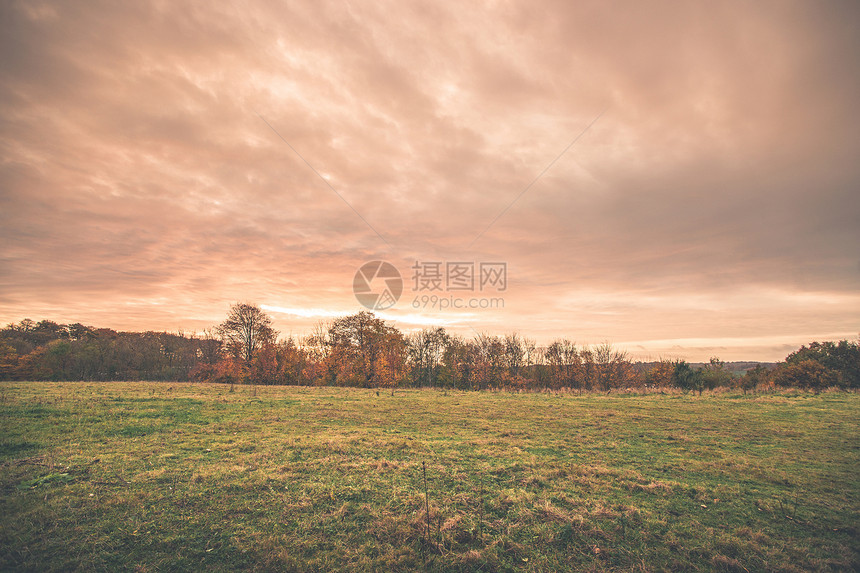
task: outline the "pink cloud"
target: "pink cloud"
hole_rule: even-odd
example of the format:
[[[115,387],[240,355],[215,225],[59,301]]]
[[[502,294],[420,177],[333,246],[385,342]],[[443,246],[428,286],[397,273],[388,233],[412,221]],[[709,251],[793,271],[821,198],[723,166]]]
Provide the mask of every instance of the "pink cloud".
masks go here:
[[[0,75],[0,321],[42,318],[138,329],[197,329],[218,321],[231,301],[248,300],[283,308],[358,309],[350,289],[354,269],[367,260],[385,258],[406,273],[415,260],[506,260],[512,274],[503,309],[469,316],[447,313],[455,328],[520,332],[544,339],[562,335],[583,341],[698,341],[690,356],[707,359],[707,340],[729,341],[725,357],[778,358],[787,337],[854,332],[858,323],[860,184],[860,126],[854,108],[860,96],[856,7],[842,4],[815,7],[799,2],[704,6],[655,3],[621,8],[613,3],[380,3],[347,7],[340,3],[251,3],[241,8],[205,4],[21,3],[3,5]],[[607,113],[470,249],[466,246],[603,109]],[[257,115],[261,114],[390,244],[383,243]],[[283,333],[309,330],[313,317],[276,318]]]

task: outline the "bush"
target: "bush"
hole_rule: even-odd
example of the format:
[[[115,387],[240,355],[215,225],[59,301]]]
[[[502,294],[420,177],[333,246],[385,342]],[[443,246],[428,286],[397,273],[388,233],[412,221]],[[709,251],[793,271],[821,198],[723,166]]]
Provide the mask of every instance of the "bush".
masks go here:
[[[838,372],[824,366],[814,359],[808,359],[797,362],[781,364],[771,375],[771,381],[778,387],[791,387],[805,389],[812,389],[817,392],[832,386],[841,386],[841,378]]]
[[[693,369],[687,362],[682,360],[676,363],[672,375],[672,384],[677,387],[685,391],[696,390],[701,393],[704,386],[701,371]]]
[[[859,343],[843,340],[838,342],[827,341],[822,343],[812,342],[808,347],[804,346],[789,355],[786,359],[787,364],[796,365],[808,361],[813,361],[836,374],[839,379],[835,385],[842,387],[860,388],[860,347]]]
[[[755,391],[757,388],[765,386],[768,382],[769,372],[768,368],[762,365],[759,365],[754,368],[746,372],[744,376],[736,379],[736,384],[745,394],[750,391]]]

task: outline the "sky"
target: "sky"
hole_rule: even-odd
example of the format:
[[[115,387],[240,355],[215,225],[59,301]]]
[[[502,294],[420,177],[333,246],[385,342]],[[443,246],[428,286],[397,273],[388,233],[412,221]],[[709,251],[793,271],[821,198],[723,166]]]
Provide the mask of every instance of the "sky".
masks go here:
[[[404,331],[438,325],[460,335],[519,333],[542,344],[562,336],[583,345],[609,341],[639,359],[779,360],[811,340],[857,339],[860,328],[860,4],[853,2],[530,2],[289,1],[281,2],[9,1],[0,9],[0,324],[31,318],[128,330],[202,331],[223,321],[231,303],[257,303],[270,314],[282,336],[307,334],[317,323],[364,309],[354,294],[356,273],[366,262],[388,261],[403,278],[400,298],[377,313]],[[375,277],[365,285],[373,294],[392,287],[396,279]]]

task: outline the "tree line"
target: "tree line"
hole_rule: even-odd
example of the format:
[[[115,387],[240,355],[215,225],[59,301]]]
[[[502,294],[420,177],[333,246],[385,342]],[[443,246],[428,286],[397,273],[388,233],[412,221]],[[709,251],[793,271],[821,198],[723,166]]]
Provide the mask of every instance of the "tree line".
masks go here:
[[[404,387],[476,390],[497,389],[524,390],[611,391],[617,389],[677,389],[700,392],[722,387],[738,388],[746,392],[764,388],[787,387],[820,390],[828,388],[860,388],[860,347],[856,341],[814,342],[795,351],[774,367],[760,365],[741,373],[733,372],[717,358],[698,368],[682,360],[661,360],[649,363],[633,362],[625,352],[605,343],[594,346],[579,346],[564,337],[543,346],[514,332],[503,336],[480,334],[468,339],[437,327],[406,334],[367,311],[319,324],[309,336],[279,339],[270,317],[254,304],[239,303],[232,306],[224,322],[200,334],[153,332],[122,332],[76,324],[64,325],[45,320],[38,322],[26,319],[0,330],[0,379],[31,380],[166,380],[229,383],[342,386],[385,389]]]

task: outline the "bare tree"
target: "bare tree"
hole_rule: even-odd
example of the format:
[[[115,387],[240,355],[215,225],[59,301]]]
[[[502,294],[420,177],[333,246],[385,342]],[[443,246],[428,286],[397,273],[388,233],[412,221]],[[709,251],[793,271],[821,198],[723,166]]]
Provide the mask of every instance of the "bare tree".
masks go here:
[[[312,383],[321,383],[327,385],[332,385],[336,383],[338,370],[336,362],[332,356],[332,346],[329,337],[329,331],[331,324],[320,320],[315,326],[313,330],[304,340],[303,345],[307,350],[309,354],[312,372],[310,376]]]
[[[407,338],[409,361],[412,368],[414,383],[419,386],[436,386],[440,367],[444,353],[449,343],[449,337],[442,327],[424,329],[411,334]]]
[[[626,380],[627,376],[627,372],[625,367],[628,361],[626,352],[621,350],[616,350],[609,342],[605,342],[594,348],[593,353],[598,388],[608,392],[614,387],[620,387]]]
[[[238,303],[231,306],[227,319],[217,327],[216,331],[223,339],[226,347],[236,358],[244,362],[246,366],[250,364],[258,350],[266,344],[274,342],[278,333],[271,328],[271,318],[262,311],[258,306],[247,303]]]
[[[211,329],[203,329],[203,335],[198,340],[197,357],[200,362],[210,365],[217,363],[221,354],[222,344],[215,332]]]
[[[476,367],[477,351],[474,342],[468,341],[458,335],[449,335],[442,359],[443,372],[445,381],[456,388],[469,389],[474,389]]]
[[[475,366],[474,375],[478,389],[484,389],[492,386],[497,388],[500,384],[502,375],[505,368],[505,341],[497,336],[479,333],[474,338],[470,349],[475,353]]]
[[[512,333],[505,336],[503,340],[502,359],[506,370],[506,374],[510,377],[518,377],[525,363],[526,350],[523,339],[516,333]]]

